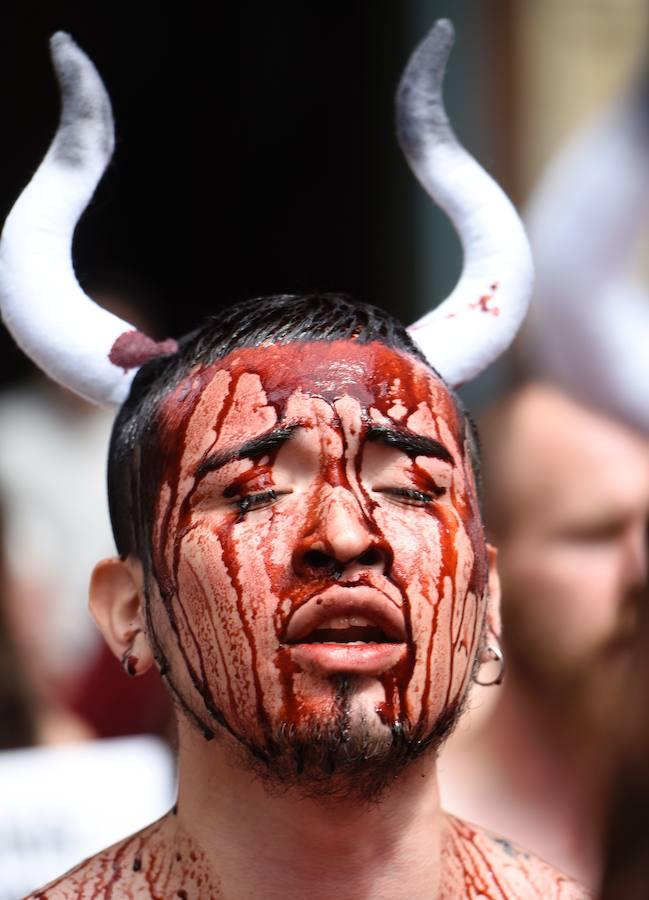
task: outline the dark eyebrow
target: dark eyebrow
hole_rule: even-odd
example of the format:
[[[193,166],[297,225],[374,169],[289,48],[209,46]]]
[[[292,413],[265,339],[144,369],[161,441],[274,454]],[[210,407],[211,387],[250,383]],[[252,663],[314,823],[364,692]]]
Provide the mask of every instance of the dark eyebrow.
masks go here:
[[[204,459],[198,467],[195,474],[198,479],[206,474],[219,468],[232,461],[245,458],[255,459],[263,456],[278,448],[290,438],[298,426],[293,425],[276,428],[244,443],[225,450],[214,453]]]
[[[370,424],[366,434],[366,439],[372,441],[379,441],[389,446],[402,451],[411,456],[431,456],[447,462],[451,465],[455,465],[453,457],[444,445],[437,440],[416,434],[406,429],[376,424]]]

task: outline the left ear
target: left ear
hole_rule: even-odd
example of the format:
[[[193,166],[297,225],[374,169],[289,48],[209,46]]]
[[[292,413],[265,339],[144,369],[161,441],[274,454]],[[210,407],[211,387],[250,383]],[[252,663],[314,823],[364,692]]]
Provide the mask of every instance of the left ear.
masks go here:
[[[144,606],[145,602],[142,567],[138,560],[132,557],[123,560],[117,556],[101,560],[96,566],[91,577],[89,608],[108,645],[129,675],[143,674],[153,665],[154,657],[146,633]]]
[[[501,633],[501,620],[500,609],[501,591],[500,580],[497,568],[497,560],[498,550],[492,545],[487,542],[486,546],[488,561],[488,586],[486,620],[487,631],[500,643]]]

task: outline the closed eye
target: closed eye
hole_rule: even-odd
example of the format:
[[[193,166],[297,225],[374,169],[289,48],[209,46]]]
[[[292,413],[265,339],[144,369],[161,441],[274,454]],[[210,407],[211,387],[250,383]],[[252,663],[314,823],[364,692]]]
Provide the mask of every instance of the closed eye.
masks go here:
[[[244,515],[250,511],[267,507],[275,503],[279,497],[291,491],[285,491],[279,492],[273,489],[267,491],[245,495],[235,498],[233,502],[234,508],[238,509],[241,515]]]
[[[440,496],[446,492],[446,488],[439,488],[433,493],[427,493],[413,488],[397,487],[391,487],[389,488],[382,488],[377,492],[387,495],[396,501],[405,505],[417,506],[422,507],[431,504]]]

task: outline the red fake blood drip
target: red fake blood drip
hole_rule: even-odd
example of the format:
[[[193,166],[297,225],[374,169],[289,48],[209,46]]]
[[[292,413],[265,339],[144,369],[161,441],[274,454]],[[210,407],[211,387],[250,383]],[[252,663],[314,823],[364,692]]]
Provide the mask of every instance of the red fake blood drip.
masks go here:
[[[195,670],[189,658],[189,654],[183,649],[179,631],[177,632],[178,644],[187,670],[207,709],[212,712],[215,708],[214,699],[209,689],[204,657],[200,642],[191,627],[189,616],[181,600],[178,588],[178,574],[180,566],[180,551],[182,543],[192,529],[191,512],[191,505],[194,494],[200,482],[196,479],[192,488],[183,498],[178,514],[178,520],[174,536],[172,570],[169,574],[170,588],[183,618],[186,633],[190,636],[195,654],[198,659],[200,676]],[[215,424],[215,435],[212,443],[205,452],[204,459],[211,453],[222,425],[232,405],[233,394],[228,394]],[[176,470],[173,483],[176,487],[180,479],[180,471],[187,442],[186,434],[197,404],[192,404],[191,411],[185,422],[185,437],[182,448],[174,462]],[[203,608],[209,611],[209,598],[197,579],[195,579],[195,589],[199,590],[203,598]],[[201,373],[198,383],[201,387],[195,388],[199,401],[209,380]],[[170,500],[168,510],[170,516],[177,501],[177,492]],[[163,536],[169,533],[169,518],[163,531]],[[223,649],[218,645],[219,654],[223,660]],[[206,737],[210,729],[205,727],[204,732]],[[228,689],[232,689],[228,678]],[[173,611],[171,603],[169,609]]]
[[[490,286],[490,291],[493,293],[481,295],[478,300],[470,304],[470,309],[478,309],[489,314],[496,316],[500,316],[500,308],[498,307],[489,305],[494,298],[495,293],[499,287],[499,282],[495,281]]]
[[[161,511],[160,544],[152,546],[153,567],[160,590],[162,602],[171,628],[175,636],[177,648],[193,683],[209,709],[210,697],[201,649],[195,635],[188,629],[199,660],[200,675],[194,670],[187,652],[183,647],[179,625],[173,607],[173,600],[177,593],[177,574],[180,542],[183,529],[183,509],[175,536],[172,571],[166,564],[165,541],[171,530],[171,518],[178,501],[178,490],[182,460],[187,444],[187,433],[194,412],[211,377],[202,372],[191,376],[168,399],[163,410],[161,448],[165,462],[159,484],[168,486],[170,492],[166,507]],[[202,730],[206,738],[213,737],[214,731],[191,709],[168,675],[167,683],[188,717]],[[162,660],[166,669],[167,664],[156,639],[156,652]],[[187,624],[187,617],[183,608],[182,615]],[[155,637],[155,631],[150,627],[150,633]]]
[[[243,589],[239,577],[240,567],[237,556],[237,543],[235,533],[230,524],[219,531],[219,537],[222,548],[223,561],[237,596],[237,608],[251,656],[253,681],[255,690],[258,724],[270,737],[271,729],[268,712],[265,706],[258,664],[258,653],[252,626],[243,596]],[[299,669],[292,661],[284,648],[280,648],[275,661],[279,672],[283,696],[284,720],[294,723],[301,717],[302,705],[295,696],[293,688],[293,676]],[[262,466],[256,465],[237,478],[225,493],[233,496],[241,492],[242,488],[251,481],[255,482],[254,492],[262,492],[273,488],[275,484],[272,474],[280,446],[267,453],[268,461]],[[272,545],[268,544],[259,550],[264,556],[266,571],[272,576],[274,567],[272,561]],[[277,422],[283,418],[283,408],[276,402],[275,407]],[[280,633],[281,629],[276,626],[276,633]],[[241,371],[239,377],[246,372]]]
[[[407,596],[406,586],[399,583],[393,572],[392,580],[399,587],[403,600],[403,613],[406,627],[408,654],[391,672],[382,677],[386,700],[377,708],[377,712],[384,723],[392,727],[400,720],[408,719],[410,712],[407,701],[407,692],[414,673],[416,652],[412,636],[412,613]],[[430,400],[428,394],[422,396],[421,386],[415,372],[394,367],[388,375],[389,379],[399,378],[401,400],[413,412],[422,400]],[[421,710],[415,733],[424,727],[431,685],[432,643],[435,639],[440,604],[439,600],[434,609],[429,650],[427,658],[425,684],[420,704]],[[410,475],[414,486],[426,493],[437,492],[429,473],[420,467],[413,458],[410,469]],[[455,557],[449,558],[442,546],[442,571],[439,579],[441,583],[446,575],[450,575],[454,585]],[[461,426],[454,407],[449,405],[447,420],[450,428],[456,433]],[[387,397],[373,404],[387,417],[389,409],[392,405],[392,397]],[[432,507],[428,514],[434,517],[438,516],[437,507]],[[438,592],[440,600],[442,595]]]
[[[288,647],[281,647],[276,663],[279,672],[282,695],[282,707],[280,711],[281,720],[294,727],[308,714],[296,694],[294,684],[294,676],[302,670],[293,660]],[[309,502],[301,535],[305,535],[313,532],[317,525],[318,494],[324,482],[319,475],[319,483],[309,498]],[[281,634],[285,625],[277,615],[275,621],[276,633]],[[283,592],[279,606],[283,606],[288,596],[293,593],[289,584],[288,590]],[[317,593],[319,589],[316,583],[310,583],[309,588],[309,593]],[[293,602],[296,606],[297,602],[293,595]]]
[[[376,371],[366,366],[354,373],[355,379],[348,390],[364,407],[374,406],[386,415],[394,401],[387,383],[399,377],[402,383],[411,378],[411,373],[393,353],[377,348],[377,367],[381,366],[381,379],[376,379]],[[343,451],[339,459],[321,459],[320,491],[324,485],[344,488],[359,500],[359,511],[365,519],[369,531],[376,536],[377,542],[385,544],[385,538],[373,514],[377,505],[364,488],[360,475],[362,451],[355,456],[355,485],[350,483],[346,462],[348,455],[346,436],[342,433]],[[405,708],[405,694],[414,669],[415,654],[411,639],[410,613],[403,588],[399,585],[402,598],[408,638],[408,657],[395,671],[383,677],[386,700],[376,712],[392,727]],[[297,726],[302,718],[310,714],[295,694],[293,681],[297,669],[288,652],[280,651],[278,662],[283,694],[282,718],[288,725]],[[255,368],[266,388],[269,401],[274,402],[280,419],[283,413],[282,405],[295,388],[294,375],[287,386],[277,376],[281,366],[260,370],[256,359]],[[311,354],[313,359],[299,366],[314,374],[313,382],[306,387],[332,404],[340,395],[342,390],[338,385],[335,393],[329,390],[327,384],[316,384],[317,371],[322,359],[322,345],[307,345],[298,347],[302,358]],[[313,534],[318,528],[320,492],[317,488],[312,494],[309,508],[306,513],[303,534]],[[363,423],[360,438],[361,447],[367,424]],[[318,587],[310,582],[310,593],[317,593]],[[383,389],[377,396],[376,383],[383,383]],[[340,353],[337,347],[330,346],[334,354]],[[332,548],[325,546],[325,550],[333,556]]]
[[[240,567],[237,553],[235,530],[231,528],[224,528],[220,533],[222,544],[222,559],[237,598],[237,613],[247,642],[251,657],[251,666],[256,700],[257,720],[262,730],[268,731],[269,722],[264,700],[263,692],[259,675],[258,654],[257,647],[252,627],[249,618],[249,613],[245,606],[243,595],[243,588],[239,577]],[[246,662],[241,660],[242,665]]]
[[[454,672],[455,650],[452,633],[455,613],[455,605],[459,600],[456,590],[457,552],[455,541],[458,525],[452,511],[441,508],[440,513],[440,520],[441,568],[438,583],[438,598],[443,599],[444,584],[447,577],[451,579],[451,608],[449,612],[449,642],[450,654],[448,684],[444,706],[448,706],[450,701]],[[428,663],[427,679],[430,683],[431,653],[429,654]]]
[[[301,534],[306,535],[314,534],[318,530],[322,489],[326,486],[344,488],[357,498],[357,493],[349,480],[346,463],[348,451],[345,435],[341,434],[343,445],[343,451],[340,458],[334,459],[321,456],[318,482],[312,491]],[[282,700],[281,719],[290,727],[297,727],[302,721],[307,719],[312,713],[308,706],[302,703],[295,693],[294,684],[294,677],[300,670],[298,665],[293,661],[288,648],[281,648],[277,660],[277,667],[279,671],[282,691]],[[328,587],[330,582],[326,579],[320,587],[316,581],[310,580],[308,586],[308,593],[313,594]],[[323,537],[324,550],[333,558],[334,552]],[[363,504],[359,502],[359,512],[367,519]],[[369,522],[369,527],[377,533],[376,523]],[[289,585],[289,590],[295,604],[295,593]],[[277,622],[279,634],[283,624]],[[287,599],[286,593],[281,598],[282,602]],[[360,461],[358,456],[355,461],[358,467]],[[357,482],[362,491],[358,477]],[[278,417],[282,413],[278,409]]]
[[[411,610],[405,589],[392,571],[386,571],[386,575],[398,588],[401,596],[407,647],[406,656],[390,671],[383,674],[380,679],[384,692],[385,700],[377,705],[376,711],[383,724],[392,729],[409,715],[406,700],[407,690],[413,675],[416,655],[412,639]],[[375,512],[378,505],[365,488],[361,475],[363,455],[362,449],[368,423],[363,421],[359,438],[359,450],[355,459],[355,480],[362,497],[361,509],[368,524],[370,533],[376,536],[379,544],[388,545],[384,534],[376,519]],[[382,395],[376,396],[372,405],[387,417],[388,410],[393,404],[393,398],[386,392]],[[401,398],[405,397],[408,403],[412,403],[414,397],[413,384],[410,378],[405,379],[401,376]],[[343,459],[347,456],[347,444],[345,440]],[[353,489],[345,473],[345,480],[349,489]],[[416,403],[409,408],[415,409]],[[393,378],[398,376],[395,371]]]
[[[477,309],[495,316],[500,316],[500,309],[497,307],[488,306],[493,299],[493,295],[489,294],[486,294],[481,296],[478,300],[470,305],[470,309]]]
[[[405,657],[390,671],[383,674],[380,679],[384,692],[385,700],[377,706],[376,711],[383,723],[391,729],[409,719],[410,713],[407,700],[407,693],[414,671],[416,659],[416,652],[412,635],[412,613],[406,587],[393,571],[388,575],[399,590],[402,601],[407,651]],[[409,410],[414,411],[422,400],[428,399],[427,394],[422,396],[421,384],[413,371],[402,366],[387,354],[381,361],[381,371],[385,373],[385,386],[398,380],[400,400]],[[369,497],[362,487],[360,476],[362,453],[359,453],[357,460],[357,477],[365,496],[373,527],[384,542],[385,538],[376,520],[374,512],[378,504]],[[387,389],[382,396],[375,397],[372,404],[384,416],[389,419],[389,412],[394,399]]]
[[[258,354],[248,361],[241,358],[241,365],[259,375],[266,391],[268,402],[275,406],[279,421],[283,415],[285,403],[296,388],[295,373],[297,368],[303,376],[299,387],[332,403],[345,392],[338,383],[333,391],[325,380],[319,382],[318,375],[323,359],[348,359],[350,354],[349,342],[333,342],[325,345],[311,343],[282,347],[276,357],[270,347],[266,365],[261,366]],[[409,367],[392,351],[382,345],[374,347],[374,367],[367,365],[365,350],[362,368],[354,369],[354,380],[344,387],[364,408],[375,407],[386,416],[394,401],[390,388],[392,382],[399,378],[401,396],[410,399],[412,410],[422,398],[421,389]],[[377,712],[392,727],[406,709],[406,692],[414,670],[415,651],[411,638],[412,631],[410,611],[403,586],[397,585],[404,600],[403,606],[408,642],[408,655],[394,671],[383,676],[386,700]],[[294,677],[298,669],[287,652],[280,650],[277,661],[281,682],[283,699],[282,718],[288,725],[297,727],[310,712],[294,693]],[[349,481],[346,468],[347,448],[345,443],[340,460],[321,459],[321,485],[342,486],[356,497],[358,492]],[[360,477],[362,451],[356,457],[356,482],[363,498],[359,506],[370,530],[381,543],[386,541],[373,514],[376,506],[363,487]],[[313,490],[310,507],[306,513],[303,534],[313,533],[317,529],[320,503],[318,490]],[[317,592],[318,585],[309,583],[310,593]],[[383,385],[377,395],[377,385]]]
[[[275,483],[272,477],[272,464],[270,463],[262,466],[258,464],[252,467],[235,478],[229,486],[223,493],[224,497],[229,498],[236,497],[252,482],[254,482],[254,493],[261,493],[272,489]]]
[[[172,529],[171,519],[179,501],[178,492],[183,458],[187,450],[187,434],[193,415],[206,387],[214,376],[214,368],[208,368],[192,374],[168,399],[163,410],[162,447],[165,465],[160,481],[161,485],[166,484],[170,492],[165,508],[160,513],[159,545],[153,548],[153,561],[165,611],[176,640],[177,649],[192,682],[213,722],[218,722],[231,732],[231,727],[217,707],[210,688],[200,642],[191,627],[190,618],[181,601],[178,589],[178,576],[182,542],[192,528],[191,507],[193,496],[200,482],[197,478],[191,489],[180,502],[177,525]],[[213,723],[207,724],[193,710],[168,678],[169,685],[184,710],[209,740],[214,736]],[[205,459],[211,452],[233,403],[236,387],[235,383],[226,395],[214,425],[214,440],[204,455]],[[198,663],[197,671],[183,642],[183,633],[190,642]],[[173,539],[171,568],[167,563],[166,542],[173,531]],[[211,614],[210,599],[201,587],[205,611]],[[185,627],[181,630],[174,608],[174,599]],[[228,674],[227,690],[234,707],[234,696]],[[217,639],[217,649],[223,663],[224,653]],[[223,665],[224,672],[228,673],[227,666]]]
[[[356,353],[349,341],[324,344],[298,344],[265,348],[262,355],[257,348],[243,348],[194,375],[182,398],[175,398],[184,407],[181,414],[172,408],[168,432],[167,468],[163,479],[173,490],[162,518],[161,545],[157,552],[156,567],[165,585],[165,607],[191,678],[212,717],[231,730],[214,704],[202,664],[199,672],[193,672],[181,640],[171,601],[176,596],[181,543],[191,525],[191,498],[195,486],[183,500],[175,536],[172,572],[165,571],[164,536],[169,534],[172,512],[178,501],[176,495],[188,424],[205,385],[222,369],[227,369],[233,379],[214,428],[216,440],[232,404],[236,382],[243,373],[257,374],[265,388],[268,403],[275,407],[278,422],[283,419],[286,401],[299,384],[302,390],[331,403],[344,393],[350,394],[366,408],[375,407],[386,417],[395,400],[390,386],[398,378],[400,398],[413,412],[421,402],[430,400],[428,381],[413,371],[409,360],[381,345],[359,346],[360,364],[353,368]],[[395,671],[385,677],[386,700],[380,711],[386,722],[393,724],[407,713],[407,690],[414,670],[415,649],[412,643],[411,614],[403,585],[392,574],[392,579],[404,599],[403,609],[408,637],[408,655]],[[224,534],[219,536],[230,581],[235,587],[240,613],[252,657],[260,723],[267,723],[259,681],[257,654],[253,634],[246,620],[234,543]],[[282,686],[284,722],[295,725],[310,713],[295,694],[293,682],[297,669],[280,647],[276,661]],[[360,453],[356,460],[358,489],[354,491],[342,462],[326,466],[322,475],[325,483],[343,486],[355,493],[362,492],[364,501],[361,505],[370,526],[380,540],[383,536],[373,514],[376,505],[363,489],[360,477]],[[349,366],[353,376],[346,384],[337,379],[334,386],[320,376],[324,361],[325,369],[335,360]],[[312,507],[306,514],[305,532],[317,525],[318,502],[315,490]],[[452,430],[458,433],[461,425],[450,401],[445,416]],[[280,578],[275,581],[278,596],[286,600],[286,593],[280,590]],[[268,571],[272,570],[271,547],[266,552]],[[295,600],[295,581],[292,575],[288,579]],[[317,592],[318,587],[311,579],[307,589]]]
[[[178,641],[180,651],[193,683],[202,697],[205,707],[213,719],[231,729],[218,708],[209,687],[199,641],[191,630],[189,617],[182,607],[178,593],[178,577],[182,542],[192,528],[192,499],[200,483],[198,478],[182,501],[174,537],[173,558],[173,568],[170,579],[177,602],[182,611],[186,631],[190,634],[196,655],[200,661],[200,674],[194,671],[189,656],[182,646],[182,641]],[[238,613],[251,656],[251,666],[257,706],[257,718],[262,729],[268,730],[269,725],[259,673],[257,648],[252,627],[243,597],[243,588],[240,581],[236,538],[233,529],[234,521],[227,521],[216,533],[222,548],[223,562],[236,595]],[[211,454],[230,411],[236,395],[239,378],[251,370],[249,366],[239,367],[233,366],[230,386],[213,427],[214,440],[204,453],[203,460]],[[272,469],[278,449],[269,455],[269,462],[261,472],[258,466],[242,474],[226,493],[233,495],[238,493],[245,483],[253,478],[257,481],[256,490],[261,491],[273,487]],[[236,711],[236,702],[228,669],[223,651],[214,627],[214,637],[226,676],[228,696],[232,709]],[[177,470],[174,484],[178,481],[181,462],[185,449],[184,445],[177,452],[175,463]],[[201,373],[201,386],[214,377],[214,368]],[[205,613],[211,616],[210,599],[201,588]],[[173,509],[176,502],[176,497],[170,499],[169,510]],[[162,533],[169,530],[167,521]],[[204,733],[211,730],[204,726]],[[233,516],[239,515],[233,511]]]
[[[489,287],[491,294],[482,295],[478,300],[468,305],[470,309],[479,309],[492,315],[496,316],[500,316],[500,308],[492,306],[489,306],[490,301],[493,300],[493,295],[499,288],[499,282],[495,280]],[[449,312],[443,317],[446,319],[451,319],[457,316],[457,312]]]
[[[452,829],[456,852],[461,862],[468,897],[478,896],[483,897],[487,900],[505,900],[511,896],[498,871],[485,851],[484,839],[477,830],[467,823],[449,816],[449,823]]]
[[[119,367],[123,368],[125,372],[134,368],[138,368],[147,362],[157,357],[177,353],[178,345],[175,339],[167,339],[158,343],[138,330],[131,330],[123,333],[115,340],[108,355],[110,362]]]
[[[223,896],[218,877],[209,861],[187,833],[178,828],[168,828],[170,816],[165,816],[153,825],[82,863],[70,873],[51,883],[45,891],[38,892],[34,897],[46,900],[53,895],[83,897],[90,900],[132,900],[136,897],[165,898],[175,897],[186,900],[191,897],[208,897],[212,900],[217,900]]]
[[[173,569],[171,575],[174,594],[182,612],[186,631],[191,637],[194,650],[199,661],[200,676],[196,672],[178,634],[178,646],[186,668],[195,687],[202,698],[205,708],[213,720],[231,729],[218,708],[209,686],[202,649],[198,638],[190,626],[190,619],[180,600],[178,586],[181,546],[183,541],[192,527],[192,500],[201,480],[196,479],[191,489],[182,500],[173,545]],[[232,406],[236,392],[237,380],[233,379],[214,424],[214,439],[203,455],[204,460],[211,454]],[[241,590],[230,570],[234,555],[231,547],[226,559],[226,531],[219,535],[223,549],[224,561],[229,572],[231,582],[236,591],[241,615]],[[226,686],[231,705],[235,709],[234,694],[228,669],[225,663],[225,655],[218,639],[216,629],[212,629],[227,680]],[[195,407],[193,406],[185,424],[185,439],[174,461],[176,471],[174,484],[178,484],[182,461],[186,448],[186,435]],[[199,399],[213,375],[208,369],[200,373]],[[210,599],[201,587],[204,610],[211,615]],[[206,738],[213,737],[213,728],[203,722],[202,727]],[[251,653],[255,652],[251,646]]]
[[[410,712],[407,701],[407,692],[415,669],[416,653],[412,637],[412,613],[407,597],[406,586],[399,584],[393,574],[392,580],[397,584],[404,599],[403,608],[407,637],[408,654],[393,671],[385,674],[381,679],[385,692],[386,701],[378,706],[377,712],[384,723],[392,728],[399,719],[408,718]],[[431,400],[427,393],[422,396],[422,389],[414,372],[400,368],[387,376],[392,379],[398,376],[400,383],[400,396],[405,406],[414,411],[422,400]],[[435,638],[441,595],[438,588],[439,599],[434,609],[424,687],[420,705],[421,709],[416,730],[423,729],[431,687],[432,644]],[[414,486],[426,493],[435,492],[435,485],[431,483],[431,476],[412,459],[410,473]],[[440,584],[446,575],[453,577],[456,561],[447,557],[442,543],[442,570],[439,577]],[[460,426],[455,409],[449,403],[448,425],[456,433]],[[373,404],[387,417],[393,399],[388,397]],[[433,507],[428,514],[432,516],[438,516],[437,508]],[[445,525],[440,522],[440,530]]]
[[[432,680],[433,645],[437,635],[439,614],[443,598],[443,587],[446,576],[450,576],[453,582],[453,595],[455,591],[455,584],[454,577],[457,553],[452,560],[447,555],[448,550],[446,529],[447,523],[443,508],[433,507],[428,514],[438,518],[438,529],[440,536],[441,560],[441,569],[436,586],[436,600],[432,609],[431,631],[426,656],[426,669],[424,685],[422,692],[420,716],[418,726],[424,727],[426,714],[430,697]],[[419,490],[426,493],[431,493],[431,475],[413,461],[411,468],[411,478]]]
[[[301,671],[299,667],[292,659],[288,648],[281,647],[276,659],[276,665],[279,674],[282,693],[282,706],[280,710],[280,721],[294,726],[302,719],[305,713],[304,707],[296,695],[294,687],[294,676]]]

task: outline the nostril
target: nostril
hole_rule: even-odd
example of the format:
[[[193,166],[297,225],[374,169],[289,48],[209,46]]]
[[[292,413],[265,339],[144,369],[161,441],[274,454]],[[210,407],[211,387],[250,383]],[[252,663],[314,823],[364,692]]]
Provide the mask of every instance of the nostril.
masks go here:
[[[332,558],[325,553],[313,549],[306,552],[304,560],[307,565],[312,568],[330,568],[333,562]]]
[[[371,566],[382,562],[383,558],[380,550],[376,547],[370,547],[357,557],[357,562],[362,565]]]

